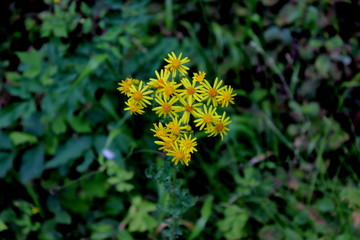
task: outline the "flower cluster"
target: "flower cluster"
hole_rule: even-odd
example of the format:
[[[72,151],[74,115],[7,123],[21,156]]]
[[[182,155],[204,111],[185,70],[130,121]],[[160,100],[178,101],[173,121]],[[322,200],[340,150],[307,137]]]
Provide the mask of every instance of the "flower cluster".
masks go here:
[[[205,132],[208,136],[220,136],[222,140],[229,130],[228,126],[231,122],[225,111],[218,115],[218,108],[222,108],[226,107],[230,104],[234,104],[234,99],[233,88],[227,85],[223,85],[223,81],[216,78],[211,85],[206,78],[206,73],[201,71],[193,74],[192,79],[189,79],[188,68],[184,64],[190,61],[188,57],[182,58],[182,52],[178,57],[173,52],[164,59],[168,64],[164,68],[159,71],[155,71],[156,78],[150,78],[147,83],[137,79],[127,78],[119,83],[118,90],[123,94],[128,97],[125,110],[130,112],[130,114],[143,114],[147,105],[152,105],[152,109],[162,121],[154,124],[151,130],[156,138],[155,144],[159,145],[159,149],[165,152],[168,156],[172,157],[172,162],[188,165],[191,159],[191,154],[197,151],[197,144],[193,129],[190,124],[194,125]]]

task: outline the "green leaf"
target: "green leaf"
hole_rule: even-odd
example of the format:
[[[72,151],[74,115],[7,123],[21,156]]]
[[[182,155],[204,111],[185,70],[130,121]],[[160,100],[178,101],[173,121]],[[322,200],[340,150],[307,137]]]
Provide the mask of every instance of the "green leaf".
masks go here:
[[[71,119],[67,119],[67,121],[69,124],[73,129],[75,131],[79,133],[90,133],[91,131],[91,127],[90,123],[79,117],[72,117]]]
[[[124,229],[118,229],[117,235],[117,239],[120,240],[133,240],[133,238],[129,232]]]
[[[227,207],[226,208],[224,214],[224,219],[218,221],[218,226],[221,232],[223,232],[226,239],[240,239],[242,238],[244,234],[243,230],[246,223],[248,219],[248,214],[245,209],[243,209],[235,205],[231,205]]]
[[[64,133],[66,130],[67,129],[64,119],[60,117],[59,117],[54,121],[53,121],[51,126],[54,133],[58,135]]]
[[[360,208],[360,189],[358,188],[350,187],[346,187],[345,189],[344,187],[340,193],[340,199],[348,203],[350,207]]]
[[[18,81],[22,78],[21,74],[20,74],[17,72],[7,72],[5,73],[6,79],[7,79],[11,81],[12,82],[20,82]]]
[[[69,140],[59,148],[56,152],[55,157],[45,164],[46,169],[47,168],[54,168],[63,165],[67,164],[68,162],[77,158],[78,158],[83,155],[85,151],[90,149],[89,148],[91,147],[92,141],[91,137],[87,136],[83,136],[78,138]]]
[[[329,74],[331,66],[331,62],[328,56],[326,55],[321,55],[316,59],[315,64],[315,66],[317,70],[322,77],[326,77],[330,75]]]
[[[281,26],[285,25],[286,24],[290,24],[298,20],[301,16],[302,8],[298,5],[286,4],[280,11],[276,20],[276,23]]]
[[[59,142],[58,142],[59,140],[57,136],[54,136],[49,134],[45,136],[45,150],[47,154],[53,155],[55,152],[58,146]]]
[[[267,225],[263,227],[262,227],[258,234],[259,239],[262,240],[276,240],[283,239],[282,229],[279,226],[275,225]]]
[[[14,145],[17,146],[26,143],[34,144],[35,143],[38,141],[36,137],[36,136],[23,132],[11,132],[9,136]]]
[[[26,66],[24,73],[25,76],[31,78],[33,78],[38,75],[41,71],[41,66],[42,56],[37,50],[33,49],[30,50],[32,51],[26,52],[18,52],[16,53],[18,57],[19,57],[21,62],[25,64]]]
[[[45,154],[43,145],[38,145],[38,146],[27,151],[25,153],[22,158],[22,163],[20,169],[20,180],[24,183],[29,181],[41,175],[44,169],[44,154]]]
[[[139,196],[137,196],[132,199],[131,204],[127,217],[123,220],[122,224],[129,223],[129,228],[128,228],[130,232],[139,232],[152,231],[157,225],[157,221],[153,217],[149,215],[149,213],[156,210],[156,205],[153,203],[144,200]]]
[[[329,212],[335,210],[335,205],[333,201],[331,199],[327,198],[323,198],[319,200],[316,204],[317,209],[322,212]]]
[[[26,119],[27,118],[36,110],[35,107],[33,100],[25,102],[18,103],[14,103],[2,109],[0,109],[0,128],[7,127],[11,124],[15,122],[21,116]]]
[[[298,240],[302,240],[303,238],[295,231],[289,228],[285,228],[284,233],[285,238],[284,239]]]
[[[94,151],[88,151],[85,156],[84,160],[81,164],[76,167],[76,170],[81,173],[87,170],[89,167],[93,162],[95,158],[95,156],[93,152]]]
[[[197,220],[195,227],[189,238],[189,240],[195,239],[198,238],[198,237],[205,228],[205,226],[210,216],[212,211],[213,201],[214,197],[213,196],[209,196],[204,203],[202,208],[201,209],[201,215],[200,219]]]
[[[1,232],[8,229],[8,228],[4,222],[0,219],[0,232]]]
[[[65,224],[71,224],[72,220],[71,216],[68,212],[64,210],[60,210],[55,213],[55,219],[58,223]]]
[[[90,226],[91,232],[90,240],[101,240],[112,239],[113,231],[114,231],[114,227],[111,223],[104,221],[96,223],[95,223]]]
[[[12,167],[13,163],[13,162],[15,155],[14,153],[8,154],[10,153],[6,153],[0,152],[0,178],[4,177],[9,169]]]
[[[13,147],[12,143],[9,137],[2,131],[0,131],[0,149],[5,150],[11,150]]]
[[[108,185],[106,180],[107,180],[106,176],[101,174],[96,174],[96,175],[91,177],[91,178],[84,179],[81,183],[83,189],[82,196],[83,197],[87,199],[91,199],[91,200],[96,197],[101,198],[105,197],[106,193],[110,186]]]
[[[105,162],[106,169],[106,173],[107,173],[109,177],[107,180],[109,184],[114,185],[115,185],[116,190],[120,192],[129,191],[133,189],[135,187],[131,184],[126,182],[128,180],[132,179],[134,174],[133,172],[126,171],[126,170],[122,168],[115,162],[111,160],[109,160]]]
[[[119,118],[118,114],[114,108],[114,103],[111,102],[109,96],[106,94],[104,94],[101,99],[100,102],[101,106],[118,122],[120,121],[120,116]]]
[[[90,59],[88,63],[84,69],[77,78],[74,83],[72,87],[73,90],[85,77],[86,77],[92,72],[96,70],[100,64],[104,62],[108,57],[108,55],[107,54],[104,54],[100,55],[95,55]]]

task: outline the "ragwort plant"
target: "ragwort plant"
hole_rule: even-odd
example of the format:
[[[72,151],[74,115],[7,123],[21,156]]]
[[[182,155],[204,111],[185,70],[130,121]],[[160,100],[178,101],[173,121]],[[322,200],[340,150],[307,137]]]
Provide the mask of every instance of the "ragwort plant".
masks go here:
[[[172,161],[166,161],[160,168],[156,168],[152,165],[146,171],[147,176],[155,179],[162,184],[170,196],[166,204],[157,208],[170,218],[165,225],[169,228],[162,231],[164,235],[173,239],[182,233],[179,225],[181,214],[195,204],[196,198],[191,195],[188,190],[181,187],[181,182],[176,179],[176,172],[180,169],[178,164],[189,166],[193,154],[198,151],[194,127],[211,137],[220,136],[222,140],[229,130],[230,118],[223,109],[234,103],[234,95],[232,86],[224,85],[222,80],[216,78],[212,84],[206,79],[206,73],[202,71],[194,72],[190,80],[189,67],[184,65],[190,61],[189,57],[182,58],[182,53],[177,56],[173,51],[165,60],[168,64],[159,71],[155,71],[156,78],[149,78],[148,82],[131,78],[127,78],[119,83],[118,90],[127,97],[125,110],[135,115],[142,115],[149,111],[148,106],[152,106],[152,110],[159,118],[159,122],[153,124],[152,132],[156,138],[154,142],[159,148]]]

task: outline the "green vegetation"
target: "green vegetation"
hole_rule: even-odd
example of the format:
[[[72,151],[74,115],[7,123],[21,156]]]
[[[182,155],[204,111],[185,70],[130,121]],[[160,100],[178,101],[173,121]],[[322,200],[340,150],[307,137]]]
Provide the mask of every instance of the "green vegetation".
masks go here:
[[[89,239],[93,240],[118,239],[246,239],[279,240],[283,239],[338,240],[360,239],[360,23],[358,1],[268,0],[227,1],[152,1],[148,0],[130,1],[104,0],[100,1],[40,0],[28,1],[0,1],[0,73],[0,169],[0,239]],[[146,80],[167,63],[163,60],[171,51],[189,57],[190,72],[204,71],[210,76],[217,76],[236,90],[235,104],[226,109],[232,121],[229,134],[220,142],[220,137],[195,136],[200,140],[189,166],[173,166],[157,148],[150,129],[156,120],[156,115],[131,116],[124,111],[126,98],[116,90],[120,81],[128,77]],[[177,176],[175,181],[168,176]]]

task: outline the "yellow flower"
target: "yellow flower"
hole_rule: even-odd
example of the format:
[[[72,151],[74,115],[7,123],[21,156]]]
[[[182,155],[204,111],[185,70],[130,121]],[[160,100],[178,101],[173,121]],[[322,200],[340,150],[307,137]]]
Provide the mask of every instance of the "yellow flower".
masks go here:
[[[205,80],[205,77],[206,73],[201,71],[198,72],[200,73],[194,73],[193,76],[193,81],[195,81],[201,83]]]
[[[182,78],[182,80],[181,81],[185,89],[180,90],[179,96],[187,98],[191,99],[189,100],[195,99],[200,102],[201,102],[200,89],[202,88],[199,86],[194,86],[196,85],[196,81],[193,81],[191,84],[190,81],[186,78]]]
[[[170,71],[169,71],[166,69],[161,69],[159,75],[158,71],[155,71],[156,77],[157,77],[156,79],[152,78],[150,78],[150,82],[148,82],[148,85],[160,89],[158,88],[163,88],[168,79],[170,75]]]
[[[133,82],[134,81],[130,78],[126,78],[126,79],[121,81],[121,82],[117,84],[121,86],[116,89],[118,90],[123,94],[127,96],[130,96],[131,92],[130,90]]]
[[[186,152],[180,148],[177,142],[176,141],[173,145],[173,149],[166,151],[169,152],[165,155],[171,156],[173,157],[171,161],[176,163],[174,164],[177,165],[178,163],[179,162],[184,165],[188,166],[188,162],[190,161],[191,157],[190,153]]]
[[[206,103],[208,106],[211,102],[215,108],[218,104],[216,98],[221,90],[222,92],[223,87],[221,87],[222,83],[223,83],[221,79],[221,81],[218,81],[218,78],[216,78],[214,83],[212,87],[209,82],[206,80],[205,79],[203,85],[203,90],[201,90],[202,94],[202,101],[207,100],[207,103]]]
[[[153,108],[152,110],[160,117],[164,116],[165,117],[169,116],[173,119],[177,117],[178,117],[177,112],[180,112],[182,107],[176,106],[173,105],[178,101],[178,99],[174,97],[169,100],[166,100],[159,97],[158,96],[155,100],[160,106]]]
[[[186,152],[191,153],[192,153],[198,150],[195,148],[197,145],[196,138],[192,138],[190,135],[184,134],[183,138],[180,139],[180,148]]]
[[[61,0],[54,0],[54,4],[55,2],[56,4],[61,2]]]
[[[164,60],[169,64],[165,66],[165,68],[172,72],[172,76],[173,78],[176,77],[176,72],[179,71],[181,75],[186,75],[187,71],[190,69],[182,64],[184,64],[190,61],[187,56],[183,59],[181,59],[182,55],[182,53],[180,53],[179,57],[176,56],[174,52],[172,52],[170,56],[170,54],[168,54],[169,59],[164,58]]]
[[[141,106],[136,105],[134,102],[129,100],[130,101],[125,102],[125,104],[129,107],[125,108],[124,109],[124,110],[129,111],[130,111],[130,114],[134,114],[134,115],[138,114],[142,115],[144,112],[143,107]]]
[[[188,97],[187,99],[179,98],[180,101],[183,106],[181,107],[183,112],[183,114],[180,120],[181,122],[185,123],[189,123],[190,119],[190,115],[192,115],[195,117],[197,117],[198,116],[197,111],[201,111],[199,107],[204,104],[200,103],[195,103],[194,105],[194,99],[190,100]]]
[[[163,138],[159,141],[155,141],[154,140],[155,144],[160,145],[160,149],[159,147],[158,150],[161,150],[165,152],[169,151],[173,149],[174,141],[173,139],[166,137],[164,138]]]
[[[173,121],[169,122],[166,126],[170,133],[176,136],[178,136],[185,132],[186,130],[186,126],[181,126],[181,121],[178,120],[178,118],[174,118]]]
[[[132,79],[133,84],[138,85],[139,85],[139,84],[141,81],[137,79]]]
[[[146,91],[148,87],[149,86],[144,86],[143,88],[143,83],[141,80],[137,88],[135,85],[132,85],[130,91],[131,91],[130,98],[129,100],[131,101],[136,105],[143,106],[141,107],[146,107],[146,104],[151,105],[151,103],[147,100],[152,100],[153,98],[149,96],[145,96],[152,93],[154,91],[150,90]]]
[[[159,89],[157,93],[160,94],[161,94],[165,97],[163,98],[167,100],[171,97],[180,91],[180,90],[177,89],[182,85],[181,83],[177,84],[176,83],[175,81],[166,81],[162,88]]]
[[[234,89],[230,86],[224,86],[224,87],[221,92],[220,90],[218,97],[217,95],[216,98],[219,104],[221,104],[222,107],[226,107],[230,104],[228,103],[234,104],[234,98],[236,95],[237,94],[232,94],[233,90]]]
[[[155,122],[153,125],[154,125],[154,129],[149,129],[155,133],[154,136],[159,138],[161,139],[168,136],[168,131],[165,126],[161,125],[163,124],[159,122],[157,126]]]
[[[216,107],[210,106],[209,109],[204,105],[204,107],[203,105],[204,111],[198,111],[198,116],[199,118],[193,121],[196,123],[196,127],[200,127],[200,131],[201,130],[206,126],[208,128],[212,126],[212,122],[213,123],[218,120],[219,120],[220,116],[217,115],[216,111]]]
[[[224,139],[224,135],[227,135],[227,133],[230,129],[227,127],[231,122],[229,117],[226,118],[226,112],[224,112],[219,120],[216,121],[214,126],[209,127],[206,131],[207,134],[210,134],[207,136],[217,136],[219,133],[220,135],[222,140]]]

